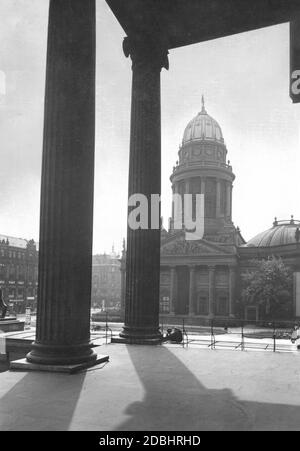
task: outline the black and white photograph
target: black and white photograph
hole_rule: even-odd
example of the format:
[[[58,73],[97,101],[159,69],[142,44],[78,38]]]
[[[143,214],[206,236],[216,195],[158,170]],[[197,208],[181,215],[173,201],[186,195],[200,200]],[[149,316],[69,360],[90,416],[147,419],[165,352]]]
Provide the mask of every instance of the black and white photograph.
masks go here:
[[[204,432],[300,431],[300,68],[300,0],[0,0],[0,432],[92,431],[96,448],[115,446],[127,449],[141,446],[201,448]]]

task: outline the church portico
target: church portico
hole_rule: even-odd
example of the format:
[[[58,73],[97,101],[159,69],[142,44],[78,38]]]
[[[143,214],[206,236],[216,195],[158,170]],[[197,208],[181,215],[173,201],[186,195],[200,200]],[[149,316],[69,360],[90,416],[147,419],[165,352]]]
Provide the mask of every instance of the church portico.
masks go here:
[[[181,263],[174,266],[167,266],[161,267],[160,302],[160,313],[173,315],[192,317],[204,317],[208,318],[221,317],[229,317],[234,315],[235,275],[235,266],[220,264],[212,264],[211,262],[198,264],[194,262],[185,264]]]

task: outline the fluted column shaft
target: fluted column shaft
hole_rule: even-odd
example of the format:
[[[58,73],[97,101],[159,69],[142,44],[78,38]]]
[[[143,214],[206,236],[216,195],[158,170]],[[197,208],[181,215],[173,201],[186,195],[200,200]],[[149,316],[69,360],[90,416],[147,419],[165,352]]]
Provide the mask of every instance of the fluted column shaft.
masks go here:
[[[194,296],[195,278],[195,267],[193,266],[192,265],[189,269],[189,278],[190,276],[189,285],[189,315],[192,316],[195,314],[194,307]]]
[[[214,317],[214,313],[215,293],[215,268],[216,267],[212,266],[210,267],[209,268],[209,315],[212,319]]]
[[[96,356],[90,345],[90,313],[92,250],[94,162],[95,108],[95,0],[50,0],[46,78],[43,153],[41,197],[39,263],[39,281],[36,340],[30,354],[26,357],[31,363],[62,364],[80,363],[95,360]]]
[[[150,206],[151,194],[161,194],[161,111],[160,88],[160,73],[163,66],[167,67],[167,50],[160,47],[159,42],[151,42],[150,38],[136,36],[135,38],[125,38],[123,48],[126,56],[131,56],[133,74],[132,85],[131,124],[129,174],[129,182],[128,195],[143,194],[148,199],[149,209],[149,230],[132,230],[129,226],[127,232],[126,277],[125,322],[123,332],[119,335],[130,343],[139,342],[157,343],[161,337],[159,330],[159,291],[160,269],[160,229],[150,229],[151,221],[151,211]]]

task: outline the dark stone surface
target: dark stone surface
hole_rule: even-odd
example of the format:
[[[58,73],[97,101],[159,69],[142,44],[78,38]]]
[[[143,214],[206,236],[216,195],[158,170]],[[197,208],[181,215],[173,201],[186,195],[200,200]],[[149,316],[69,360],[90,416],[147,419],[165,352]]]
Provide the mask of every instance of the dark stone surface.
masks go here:
[[[160,74],[162,67],[168,67],[167,49],[156,41],[155,43],[137,36],[134,40],[124,39],[124,51],[126,56],[131,56],[133,73],[132,88],[130,152],[129,175],[129,186],[128,195],[143,194],[147,199],[150,206],[151,195],[161,193],[161,110],[160,87]],[[127,237],[126,271],[125,320],[125,326],[120,336],[129,343],[136,343],[141,341],[150,343],[160,340],[161,335],[159,331],[159,290],[160,268],[160,229],[133,230],[128,226]],[[152,218],[149,213],[149,225]],[[128,214],[133,207],[129,207]]]
[[[51,0],[49,14],[44,131],[42,174],[39,259],[39,282],[36,339],[31,352],[27,357],[31,363],[44,364],[70,364],[96,361],[97,357],[90,345],[90,314],[93,214],[95,113],[95,0]]]

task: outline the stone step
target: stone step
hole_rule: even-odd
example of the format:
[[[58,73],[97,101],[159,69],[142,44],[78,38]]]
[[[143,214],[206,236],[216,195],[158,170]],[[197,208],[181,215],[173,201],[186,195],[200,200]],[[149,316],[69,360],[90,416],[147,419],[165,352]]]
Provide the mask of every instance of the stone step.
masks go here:
[[[16,319],[11,319],[7,318],[9,319],[0,320],[0,331],[5,333],[8,332],[20,331],[24,331],[25,326],[25,322],[24,321],[20,321]]]

